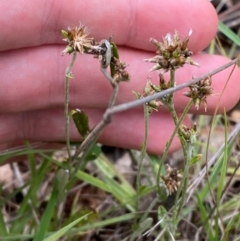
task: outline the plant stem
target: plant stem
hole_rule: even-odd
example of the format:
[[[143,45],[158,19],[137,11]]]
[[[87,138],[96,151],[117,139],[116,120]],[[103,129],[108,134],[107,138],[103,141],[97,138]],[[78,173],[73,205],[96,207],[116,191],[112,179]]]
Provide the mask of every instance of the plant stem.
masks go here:
[[[175,207],[177,207],[177,203],[179,199],[179,203],[178,210],[178,211],[173,214],[175,215],[176,213],[176,220],[182,208],[186,198],[188,182],[188,177],[190,165],[193,155],[193,151],[194,147],[193,143],[188,143],[186,148],[187,150],[187,157],[185,165],[183,174],[183,178],[179,187],[177,193],[175,201]],[[180,201],[179,198],[181,192],[182,194]]]
[[[173,97],[173,93],[172,93],[168,96],[167,100],[164,100],[165,105],[167,106],[174,121],[175,126],[178,126],[179,122],[179,120],[174,106]],[[177,131],[182,147],[184,155],[184,159],[186,160],[187,156],[186,143],[185,139],[182,134],[181,130],[178,127]],[[174,87],[175,85],[175,71],[176,70],[172,69],[170,71],[170,79],[171,87]]]
[[[113,88],[113,93],[109,102],[108,108],[110,108],[114,106],[117,96],[119,88],[119,86],[117,82],[115,81],[114,80],[109,74],[106,70],[106,68],[103,68],[101,65],[101,71],[103,74],[109,81]]]
[[[186,116],[189,110],[193,103],[193,102],[194,101],[190,100],[187,105],[184,109],[184,110],[181,116],[178,121],[177,125],[176,125],[174,130],[168,142],[167,143],[162,156],[158,170],[157,176],[157,180],[161,179],[160,178],[160,173],[163,165],[166,159],[167,155],[169,151],[169,149],[176,134],[183,120]],[[161,191],[160,188],[159,184],[157,187],[159,192]]]
[[[147,143],[148,137],[148,131],[149,113],[149,109],[147,103],[145,103],[144,106],[144,130],[145,128],[144,136],[144,140],[142,145],[140,157],[138,167],[137,175],[136,179],[137,195],[136,206],[136,210],[138,210],[139,204],[140,191],[141,183],[141,173],[143,161],[146,154]],[[135,225],[137,225],[137,217],[136,215],[134,221]]]
[[[77,149],[72,159],[74,160],[76,158],[81,154],[80,160],[79,161],[76,167],[76,172],[79,168],[83,169],[86,163],[85,158],[92,146],[97,140],[102,131],[111,121],[111,115],[107,114],[108,109],[114,105],[118,94],[119,88],[118,83],[114,81],[112,77],[107,72],[105,67],[101,66],[101,71],[111,84],[113,88],[113,92],[111,98],[109,102],[109,106],[107,110],[105,112],[102,119],[94,128],[84,140],[80,146]]]
[[[82,153],[86,152],[90,143],[95,141],[97,139],[101,132],[108,123],[110,123],[110,119],[108,116],[106,119],[104,114],[103,118],[94,128],[84,140],[82,143],[77,149],[73,157],[73,160],[78,157],[79,154]],[[82,159],[82,156],[81,157]]]
[[[71,156],[70,142],[69,131],[69,119],[70,121],[69,112],[69,81],[72,77],[72,75],[71,71],[73,66],[76,59],[77,53],[75,50],[72,55],[72,58],[70,63],[65,72],[65,112],[65,130],[66,140],[66,144],[68,155],[68,156],[70,163],[72,159]]]
[[[176,111],[175,111],[173,102],[169,103],[168,102],[167,106],[169,110],[174,121],[175,126],[177,126],[179,122],[179,121]],[[183,151],[185,161],[187,158],[187,154],[186,143],[185,139],[182,134],[181,130],[178,128],[177,132],[180,140]]]
[[[142,145],[140,158],[138,168],[136,184],[137,184],[137,189],[138,195],[140,194],[141,178],[141,171],[144,158],[146,154],[147,143],[148,139],[148,132],[149,114],[149,109],[147,104],[145,104],[144,107],[144,126],[145,130],[144,135],[144,140]]]

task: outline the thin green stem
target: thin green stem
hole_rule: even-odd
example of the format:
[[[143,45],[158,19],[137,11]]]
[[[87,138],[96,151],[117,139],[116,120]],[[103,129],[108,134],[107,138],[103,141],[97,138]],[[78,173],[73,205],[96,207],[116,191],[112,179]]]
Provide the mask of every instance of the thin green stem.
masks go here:
[[[179,122],[179,120],[176,112],[174,106],[173,102],[169,103],[167,103],[167,106],[173,119],[175,126],[177,126]],[[187,155],[186,142],[184,136],[183,136],[181,131],[179,127],[177,131],[177,132],[180,140],[183,151],[185,161],[187,159]]]
[[[136,210],[138,210],[138,197],[140,197],[141,178],[141,172],[144,158],[146,154],[147,143],[148,139],[148,134],[149,116],[149,109],[147,104],[145,104],[144,107],[144,119],[145,125],[144,140],[142,145],[140,158],[138,166],[138,170],[136,180],[137,191],[137,195]],[[135,222],[137,221],[135,218]]]
[[[183,177],[180,185],[178,189],[175,201],[175,209],[177,206],[177,202],[180,201],[179,203],[178,210],[177,212],[173,212],[177,220],[177,217],[181,211],[182,208],[186,198],[188,182],[188,178],[189,170],[192,158],[193,158],[193,152],[194,146],[192,143],[188,143],[186,148],[187,150],[187,156],[186,163],[184,168]],[[181,192],[182,194],[182,198],[179,201],[180,194]]]
[[[173,97],[173,93],[171,93],[167,99],[167,100],[164,101],[165,105],[167,106],[174,121],[176,127],[177,125],[178,127],[179,120],[174,106]],[[187,157],[186,143],[185,139],[182,134],[180,128],[178,128],[177,131],[182,147],[184,155],[185,160]],[[171,87],[174,87],[175,85],[175,71],[176,70],[172,69],[170,71],[170,79]]]
[[[188,111],[192,104],[192,101],[189,102],[184,111],[184,112],[180,118],[180,120],[178,117],[174,106],[173,97],[173,93],[170,93],[168,97],[164,98],[163,99],[164,104],[168,107],[168,109],[173,119],[175,125],[175,129],[171,137],[170,141],[172,142],[173,139],[177,131],[179,137],[183,152],[184,158],[184,169],[183,180],[182,180],[179,188],[178,189],[175,201],[174,210],[174,220],[176,221],[179,213],[183,205],[185,197],[183,199],[182,197],[177,213],[178,200],[181,192],[184,197],[187,193],[183,193],[185,187],[185,192],[186,192],[187,187],[188,175],[188,171],[190,164],[190,163],[192,156],[192,148],[189,147],[189,143],[186,142],[185,138],[182,133],[181,129],[179,128],[181,123],[183,119],[186,115]],[[171,70],[170,73],[170,79],[171,87],[175,87],[175,70]],[[164,152],[164,158],[163,160],[158,171],[158,179],[160,176],[161,166],[166,157],[167,153],[168,152]],[[166,149],[168,151],[170,146],[168,142]],[[159,185],[158,186],[158,191],[161,192]]]
[[[75,50],[72,55],[72,58],[70,63],[65,72],[65,109],[64,114],[65,112],[65,127],[66,143],[68,155],[68,156],[70,163],[72,159],[71,156],[70,140],[69,133],[69,123],[70,119],[69,114],[69,81],[72,77],[72,75],[71,71],[73,66],[76,59],[77,53]]]
[[[160,175],[163,163],[165,162],[167,155],[169,151],[169,149],[176,134],[177,133],[180,126],[183,120],[186,116],[189,110],[193,103],[193,102],[194,101],[190,100],[187,105],[184,109],[184,110],[178,121],[177,125],[176,125],[174,130],[168,142],[167,143],[161,159],[160,162],[159,169],[158,167],[157,180],[161,179],[160,178]],[[157,188],[160,193],[161,190],[159,185],[157,185]]]
[[[144,141],[141,149],[141,153],[138,167],[137,178],[137,182],[136,180],[137,186],[137,190],[139,191],[141,184],[141,171],[144,158],[146,154],[147,143],[148,139],[148,131],[149,115],[149,111],[148,106],[146,103],[144,106],[144,119],[145,125]]]
[[[171,87],[175,87],[175,82],[176,84],[175,77],[175,69],[171,69],[170,72],[170,85]],[[172,99],[173,98],[173,94],[174,92],[169,95]]]

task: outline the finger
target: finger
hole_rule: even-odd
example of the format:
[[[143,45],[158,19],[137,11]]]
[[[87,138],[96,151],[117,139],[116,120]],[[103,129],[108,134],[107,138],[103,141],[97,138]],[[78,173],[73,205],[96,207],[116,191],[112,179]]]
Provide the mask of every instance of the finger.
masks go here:
[[[0,107],[0,112],[15,112],[60,107],[64,106],[64,82],[65,70],[70,61],[71,56],[66,56],[62,57],[58,54],[63,50],[61,46],[54,47],[50,46],[42,47],[5,52],[0,56],[1,68],[0,75],[1,83],[0,94],[1,98]],[[70,102],[72,107],[83,108],[106,108],[108,104],[112,91],[111,86],[99,69],[99,62],[91,56],[85,56],[79,55],[72,71],[75,77],[70,82]],[[152,80],[155,84],[159,83],[157,74],[149,71],[152,66],[150,63],[145,63],[143,59],[153,56],[147,52],[122,48],[120,50],[121,59],[129,63],[127,69],[130,74],[131,78],[130,82],[124,83],[120,83],[120,90],[117,102],[119,104],[134,100],[133,90],[142,92],[148,76],[152,76]],[[214,76],[213,77],[213,83],[214,93],[221,93],[225,84],[230,76],[229,82],[220,101],[220,110],[232,108],[239,99],[240,86],[238,83],[240,72],[236,67],[231,77],[230,75],[232,68],[229,68]],[[182,68],[176,71],[176,77],[177,85],[206,73],[222,65],[228,61],[226,58],[219,56],[211,56],[204,54],[197,54],[192,58],[199,63],[200,67],[186,65]],[[187,90],[181,90],[176,93],[175,103],[177,111],[181,112],[189,100],[181,94]],[[220,96],[208,97],[208,114],[213,113]],[[205,112],[203,107],[198,113]]]
[[[34,1],[20,0],[17,4],[12,0],[0,1],[0,25],[5,27],[1,29],[0,43],[1,41],[0,50],[5,50],[47,44],[62,43],[60,31],[64,29],[78,25],[80,21],[89,27],[92,35],[98,40],[114,35],[114,40],[117,44],[124,45],[147,50],[153,50],[152,46],[149,42],[149,37],[160,39],[170,32],[179,31],[181,36],[186,37],[190,29],[194,30],[190,44],[190,48],[194,51],[198,51],[206,47],[214,36],[217,29],[217,16],[213,7],[207,0],[182,0],[177,2],[174,0],[163,1],[165,0],[142,1],[129,0],[121,1],[112,1],[110,5],[108,0],[103,1],[93,0],[87,2],[83,1],[74,0],[70,2],[62,0],[56,1],[46,1],[38,0]]]
[[[45,110],[13,114],[0,114],[0,140],[4,140],[4,143],[13,141],[14,140],[20,140],[27,139],[31,141],[36,141],[38,140],[50,142],[55,141],[65,141],[64,117],[63,110],[59,109],[55,109],[51,110]],[[143,110],[138,111],[128,111],[114,115],[112,122],[104,130],[99,139],[101,143],[108,145],[134,149],[140,149],[144,139],[144,121]],[[174,129],[174,125],[170,116],[166,113],[154,113],[150,116],[149,125],[149,132],[148,151],[152,153],[160,153],[164,150],[166,143],[169,139]],[[103,110],[89,109],[85,110],[85,111],[89,118],[91,128],[101,120],[103,114]],[[70,135],[72,141],[79,141],[80,137],[73,123],[71,123],[71,128]],[[179,146],[179,142],[178,138],[175,138],[171,147],[171,151],[176,150]],[[189,122],[186,118],[185,124],[189,124]]]

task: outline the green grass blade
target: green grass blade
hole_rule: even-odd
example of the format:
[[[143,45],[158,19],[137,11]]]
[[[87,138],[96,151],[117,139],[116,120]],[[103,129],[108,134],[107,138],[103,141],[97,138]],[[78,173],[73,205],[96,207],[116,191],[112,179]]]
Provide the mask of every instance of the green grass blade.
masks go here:
[[[81,232],[91,230],[94,228],[102,228],[106,226],[117,224],[121,222],[127,222],[134,219],[135,218],[135,214],[133,213],[129,213],[127,214],[126,214],[118,216],[97,222],[92,222],[94,223],[87,224],[79,228],[71,230],[69,233],[72,234]]]
[[[113,179],[116,177],[119,179],[120,183],[120,184],[124,190],[125,191],[130,195],[136,195],[136,191],[134,189],[129,183],[124,176],[124,175],[120,174],[122,173],[116,169],[112,164],[105,156],[101,154],[95,161],[95,163],[103,175],[111,179]]]
[[[240,37],[238,36],[231,30],[225,25],[221,22],[219,22],[218,27],[219,31],[224,34],[224,35],[230,39],[236,44],[239,46],[240,46]]]
[[[209,221],[211,220],[207,220],[208,214],[207,210],[206,210],[200,197],[197,193],[196,195],[197,201],[197,205],[199,209],[200,212],[199,212],[202,222],[203,223],[207,233],[208,233],[209,237],[209,241],[215,241],[211,226],[208,221]]]
[[[222,164],[223,160],[223,153],[222,153],[219,158],[215,164],[215,166],[211,169],[211,173],[209,177],[209,183],[212,189],[214,189],[218,183],[218,180],[219,174],[221,171]],[[205,184],[201,191],[198,192],[198,194],[202,201],[203,202],[208,194],[209,194],[209,187],[208,183],[206,184]]]
[[[108,192],[112,192],[111,191],[110,187],[100,180],[84,172],[79,170],[76,174],[76,177],[86,182],[103,190]]]
[[[56,202],[57,202],[58,192],[58,185],[56,180],[55,178],[54,182],[52,194],[50,199],[48,202],[47,208],[46,209],[44,213],[40,222],[39,229],[36,234],[33,241],[39,241],[43,240],[49,228],[51,220],[53,216]]]
[[[45,241],[56,241],[61,237],[66,234],[69,230],[81,221],[89,215],[92,213],[88,213],[90,214],[87,214],[77,219],[61,229],[50,236],[47,238],[43,240]]]
[[[136,192],[133,188],[125,178],[111,163],[104,155],[101,155],[94,161],[101,173],[105,183],[110,187],[112,195],[123,204],[131,211],[135,211],[136,201]]]

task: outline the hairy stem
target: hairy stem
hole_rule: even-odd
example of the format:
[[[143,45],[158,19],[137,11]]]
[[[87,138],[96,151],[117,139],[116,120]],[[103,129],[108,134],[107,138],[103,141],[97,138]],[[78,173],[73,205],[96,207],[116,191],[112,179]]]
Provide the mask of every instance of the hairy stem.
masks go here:
[[[167,143],[162,156],[158,170],[157,176],[157,180],[161,179],[160,178],[160,175],[162,167],[166,159],[167,155],[169,151],[169,149],[175,136],[178,131],[181,124],[183,120],[186,116],[189,110],[193,103],[193,102],[191,99],[185,108],[181,116],[178,121],[177,125],[176,125],[174,130],[168,142]],[[159,192],[161,191],[160,188],[159,184],[157,187]]]
[[[180,213],[186,198],[188,182],[188,178],[189,170],[192,158],[193,158],[193,154],[194,144],[192,143],[188,143],[186,148],[187,150],[187,157],[184,169],[183,176],[180,186],[178,189],[175,201],[175,207],[177,208],[178,199],[179,201],[179,204],[177,212],[173,212],[177,220],[177,218]],[[179,199],[180,195],[181,192],[182,194],[182,196],[180,200]]]
[[[68,155],[69,161],[71,161],[72,160],[71,155],[70,143],[69,130],[69,119],[70,121],[69,112],[69,81],[72,77],[72,73],[71,71],[73,66],[76,59],[77,53],[78,52],[74,51],[72,57],[71,61],[65,72],[65,112],[64,110],[65,116],[65,130],[66,140],[66,144]]]

